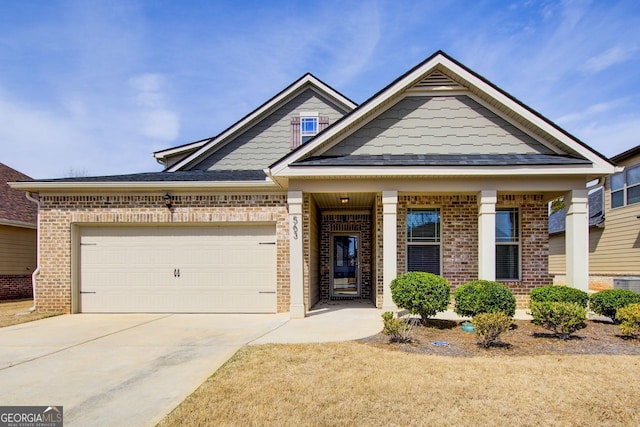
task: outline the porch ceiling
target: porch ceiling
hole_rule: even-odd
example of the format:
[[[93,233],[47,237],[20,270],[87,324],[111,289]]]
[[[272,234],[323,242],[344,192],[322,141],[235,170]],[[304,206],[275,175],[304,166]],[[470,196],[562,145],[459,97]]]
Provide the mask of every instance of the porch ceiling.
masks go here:
[[[314,193],[312,196],[320,209],[346,209],[350,210],[357,209],[370,209],[373,207],[375,198],[375,193],[369,193],[357,192],[353,193],[345,192],[339,192],[337,193]],[[345,204],[341,202],[341,198],[345,197],[348,198],[348,203]]]

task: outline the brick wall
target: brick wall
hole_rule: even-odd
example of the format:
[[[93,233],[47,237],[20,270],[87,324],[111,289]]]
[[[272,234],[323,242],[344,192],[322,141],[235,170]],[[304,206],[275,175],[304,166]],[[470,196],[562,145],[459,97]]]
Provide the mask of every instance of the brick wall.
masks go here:
[[[398,237],[397,258],[398,274],[406,273],[406,241],[407,237],[406,222],[407,209],[413,207],[439,207],[441,215],[441,236],[442,276],[449,280],[453,290],[463,283],[477,278],[478,266],[478,210],[477,199],[475,195],[401,195],[398,199],[398,217],[397,223]]]
[[[97,224],[104,223],[124,225],[147,224],[223,223],[242,222],[268,222],[276,224],[277,252],[277,312],[286,312],[289,308],[289,249],[287,199],[286,195],[278,194],[216,195],[173,195],[173,210],[167,210],[161,195],[90,195],[62,196],[41,194],[40,228],[41,260],[40,273],[36,279],[36,295],[38,310],[71,312],[71,254],[72,250],[71,235],[72,224]]]
[[[361,298],[366,299],[372,298],[371,262],[372,252],[372,239],[371,214],[346,214],[322,214],[321,219],[320,248],[320,293],[321,299],[326,300],[330,298],[332,256],[331,251],[331,240],[334,233],[352,233],[359,236],[360,246],[361,288]]]
[[[33,297],[32,286],[32,279],[31,275],[4,275],[3,273],[0,277],[0,300],[22,299],[31,298]]]
[[[548,272],[548,257],[549,249],[548,226],[548,208],[541,195],[535,194],[527,194],[525,195],[498,195],[497,207],[520,207],[521,253],[521,281],[504,282],[515,294],[519,308],[527,308],[529,303],[529,295],[532,289],[536,287],[550,285],[553,281]]]
[[[382,196],[380,193],[376,195],[374,209],[374,214],[375,218],[374,223],[375,247],[373,251],[375,258],[374,267],[375,265],[375,273],[376,307],[382,308],[383,304],[383,225],[383,209]]]

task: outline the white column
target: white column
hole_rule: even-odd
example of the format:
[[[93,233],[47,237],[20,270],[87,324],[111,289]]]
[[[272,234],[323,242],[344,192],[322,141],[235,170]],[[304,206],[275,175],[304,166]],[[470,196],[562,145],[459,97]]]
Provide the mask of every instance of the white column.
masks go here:
[[[497,194],[496,190],[484,190],[479,192],[478,199],[479,208],[478,219],[478,279],[495,281],[495,246],[496,242],[495,237],[495,221]]]
[[[302,211],[302,206],[303,196],[301,191],[288,191],[289,221],[289,242],[290,246],[289,250],[290,262],[290,316],[292,319],[297,318],[304,318],[306,313],[304,300],[303,260]]]
[[[383,191],[382,195],[383,211],[383,300],[382,311],[392,311],[396,312],[398,310],[392,299],[390,285],[392,280],[396,278],[397,274],[397,211],[398,191]]]
[[[566,247],[566,281],[567,285],[584,291],[588,291],[589,279],[589,246],[588,205],[588,192],[585,188],[569,191],[565,196],[564,201],[567,208],[566,221],[565,243]]]

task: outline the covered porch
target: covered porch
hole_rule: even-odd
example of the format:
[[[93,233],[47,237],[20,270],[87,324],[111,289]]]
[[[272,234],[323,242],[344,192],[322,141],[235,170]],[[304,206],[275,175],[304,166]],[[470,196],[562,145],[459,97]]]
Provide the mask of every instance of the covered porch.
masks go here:
[[[391,299],[390,283],[399,274],[416,269],[415,264],[421,253],[431,253],[440,264],[431,266],[452,283],[452,289],[473,279],[497,280],[506,284],[515,293],[519,308],[527,307],[530,289],[551,283],[548,270],[547,202],[563,193],[570,213],[567,217],[567,256],[567,272],[571,271],[571,286],[586,290],[588,280],[584,266],[588,264],[587,245],[583,242],[587,235],[587,191],[582,189],[563,191],[545,189],[541,191],[491,190],[465,191],[428,191],[413,189],[400,190],[352,191],[346,183],[333,185],[335,191],[322,191],[306,182],[309,191],[290,190],[288,194],[290,235],[290,312],[292,318],[304,317],[316,304],[339,300],[356,300],[369,301],[382,310],[397,310]],[[438,230],[427,236],[427,242],[418,242],[420,251],[415,250],[411,237],[411,213],[417,210],[437,212],[437,224],[429,226]],[[496,228],[496,215],[499,223],[504,210],[515,212],[511,248],[501,247],[503,237]],[[515,272],[508,280],[504,280],[504,266],[496,262],[496,256],[501,257],[506,249],[516,254],[512,263],[506,266]]]

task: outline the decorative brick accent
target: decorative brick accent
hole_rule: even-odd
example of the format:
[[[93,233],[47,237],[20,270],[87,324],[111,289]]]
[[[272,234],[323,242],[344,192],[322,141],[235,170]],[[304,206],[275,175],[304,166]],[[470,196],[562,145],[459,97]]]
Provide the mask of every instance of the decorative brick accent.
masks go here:
[[[374,209],[374,228],[375,242],[373,250],[374,258],[375,283],[376,307],[381,308],[383,305],[383,209],[382,196],[380,193],[376,195]]]
[[[288,312],[290,302],[289,283],[289,248],[287,198],[284,194],[200,195],[174,195],[171,212],[166,208],[162,195],[53,195],[41,194],[41,213],[40,234],[41,256],[40,273],[36,279],[36,295],[38,310],[71,312],[71,256],[72,252],[71,229],[73,224],[94,225],[104,223],[124,225],[161,224],[195,224],[253,222],[267,222],[276,224],[277,264],[277,312]]]
[[[0,300],[22,299],[33,298],[32,279],[31,275],[0,275]]]
[[[353,233],[359,235],[360,245],[361,287],[361,298],[369,300],[372,296],[371,264],[372,252],[372,239],[371,214],[346,214],[322,214],[321,219],[320,248],[320,295],[322,300],[328,300],[330,297],[332,256],[331,251],[331,240],[334,233]]]

